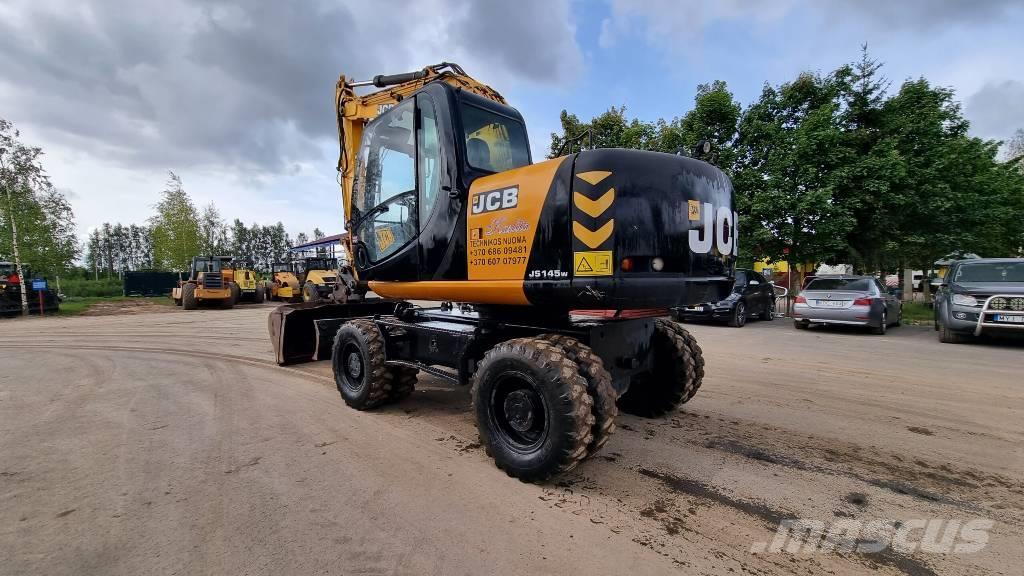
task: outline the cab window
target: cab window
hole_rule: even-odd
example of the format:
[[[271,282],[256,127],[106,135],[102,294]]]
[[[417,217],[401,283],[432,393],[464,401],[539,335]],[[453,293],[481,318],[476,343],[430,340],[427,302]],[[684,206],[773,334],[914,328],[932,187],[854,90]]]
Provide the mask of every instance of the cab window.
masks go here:
[[[417,213],[414,120],[414,102],[410,99],[395,107],[368,125],[365,130],[356,168],[356,181],[354,186],[352,219],[355,223],[354,234],[365,247],[369,261],[375,262],[389,256],[416,236],[418,218]]]
[[[522,123],[512,118],[501,115],[467,103],[462,103],[461,108],[468,163],[475,168],[491,172],[500,172],[528,165],[530,161],[529,150],[525,132]]]

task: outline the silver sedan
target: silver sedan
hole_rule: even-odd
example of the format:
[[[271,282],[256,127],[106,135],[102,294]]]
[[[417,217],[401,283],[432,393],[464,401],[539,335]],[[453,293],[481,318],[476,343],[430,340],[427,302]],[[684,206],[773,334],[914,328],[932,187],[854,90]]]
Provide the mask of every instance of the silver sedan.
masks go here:
[[[834,324],[853,325],[869,327],[875,334],[884,334],[890,325],[899,325],[902,319],[902,304],[897,298],[888,292],[876,278],[868,276],[850,276],[832,277],[824,276],[812,280],[794,302],[793,315],[796,329],[806,329],[812,324]]]

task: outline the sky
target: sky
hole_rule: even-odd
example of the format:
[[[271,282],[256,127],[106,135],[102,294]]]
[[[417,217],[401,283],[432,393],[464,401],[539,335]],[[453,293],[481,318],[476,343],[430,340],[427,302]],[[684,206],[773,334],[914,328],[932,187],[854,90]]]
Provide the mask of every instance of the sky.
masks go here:
[[[268,224],[282,221],[292,236],[318,228],[329,234],[342,231],[343,217],[335,170],[337,152],[332,93],[339,73],[360,79],[418,69],[437,62],[452,61],[502,93],[526,118],[535,160],[543,156],[563,108],[586,120],[614,106],[625,106],[629,116],[649,120],[681,116],[691,108],[696,85],[724,79],[743,106],[756,99],[766,81],[777,86],[804,71],[828,72],[859,57],[865,43],[895,90],[906,79],[922,77],[955,90],[975,136],[1002,140],[1024,125],[1024,3],[1013,0],[783,0],[699,0],[378,0],[374,2],[243,0],[0,0],[0,116],[15,123],[25,142],[45,149],[44,168],[72,202],[81,237],[103,222],[142,223],[151,215],[171,169],[200,208],[213,201],[225,218]]]

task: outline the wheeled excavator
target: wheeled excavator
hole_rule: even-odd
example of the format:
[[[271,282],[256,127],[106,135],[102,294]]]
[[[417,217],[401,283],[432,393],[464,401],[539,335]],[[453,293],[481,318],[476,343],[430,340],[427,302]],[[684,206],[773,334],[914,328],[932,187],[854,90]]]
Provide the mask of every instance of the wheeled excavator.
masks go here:
[[[377,76],[366,82],[339,77],[335,99],[340,152],[338,165],[351,265],[341,270],[345,302],[281,305],[270,314],[269,326],[278,364],[330,359],[339,393],[350,408],[368,410],[410,395],[420,372],[457,384],[470,385],[480,440],[499,468],[523,481],[539,481],[571,469],[599,450],[613,432],[618,409],[651,418],[673,411],[696,394],[705,372],[701,349],[692,335],[666,317],[669,308],[719,300],[730,292],[737,252],[737,223],[730,180],[717,167],[688,156],[622,149],[585,150],[534,164],[523,118],[497,91],[467,75],[459,65],[443,63],[410,73]],[[371,86],[378,90],[359,96],[356,89]]]

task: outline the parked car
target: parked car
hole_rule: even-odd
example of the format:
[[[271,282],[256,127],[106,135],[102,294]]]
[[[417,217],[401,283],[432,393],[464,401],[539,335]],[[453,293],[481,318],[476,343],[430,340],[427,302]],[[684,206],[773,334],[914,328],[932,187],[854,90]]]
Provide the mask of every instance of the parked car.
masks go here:
[[[793,313],[795,328],[806,329],[812,324],[831,324],[865,326],[870,328],[876,334],[884,334],[889,326],[894,325],[898,326],[902,320],[902,302],[885,288],[877,278],[869,276],[819,276],[809,283],[800,295],[794,300]]]
[[[737,269],[732,293],[725,299],[715,303],[710,302],[691,307],[676,308],[676,318],[681,321],[709,320],[726,321],[730,326],[741,327],[745,325],[748,318],[755,316],[764,320],[773,320],[775,312],[775,296],[774,285],[757,272],[747,269]]]
[[[936,295],[935,304],[935,328],[939,333],[940,342],[959,343],[984,333],[1019,333],[1024,335],[1024,258],[1010,259],[981,259],[963,260],[952,263]]]

